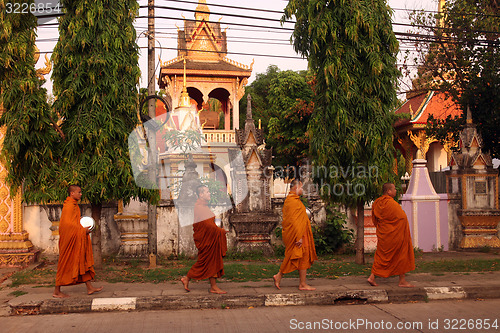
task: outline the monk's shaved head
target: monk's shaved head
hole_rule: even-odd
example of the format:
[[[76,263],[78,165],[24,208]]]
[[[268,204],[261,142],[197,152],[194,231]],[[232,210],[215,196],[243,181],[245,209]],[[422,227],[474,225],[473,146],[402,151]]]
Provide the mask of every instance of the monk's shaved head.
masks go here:
[[[206,188],[208,189],[209,188],[205,185],[199,185],[198,187],[197,185],[196,192],[198,196],[199,197],[205,187]]]
[[[69,186],[68,189],[68,195],[71,195],[71,193],[77,191],[77,189],[81,189],[82,188],[78,185],[73,184]]]
[[[290,184],[290,189],[293,189],[298,185],[302,183],[303,182],[299,181],[301,180],[296,178],[292,180]]]
[[[389,183],[384,183],[382,188],[382,192],[383,194],[387,194],[392,188],[394,186],[396,186],[392,183],[387,182]]]

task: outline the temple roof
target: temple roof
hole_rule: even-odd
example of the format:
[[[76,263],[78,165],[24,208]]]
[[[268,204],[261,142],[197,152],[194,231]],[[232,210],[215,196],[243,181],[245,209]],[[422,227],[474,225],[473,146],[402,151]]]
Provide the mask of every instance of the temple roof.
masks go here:
[[[433,91],[430,91],[414,96],[407,100],[399,109],[394,112],[397,114],[404,114],[402,113],[410,114],[411,119],[405,119],[399,120],[395,123],[394,127],[398,128],[420,124],[426,124],[430,114],[432,114],[435,119],[446,119],[447,115],[456,116],[460,116],[462,112],[459,106],[451,98],[446,96],[443,92]]]
[[[209,74],[220,76],[225,74],[232,76],[242,76],[251,77],[252,66],[249,67],[226,58],[216,61],[199,61],[186,58],[186,74],[191,76],[199,74],[202,75],[211,75]],[[183,75],[183,57],[178,57],[162,64],[161,69],[162,74],[173,75]]]

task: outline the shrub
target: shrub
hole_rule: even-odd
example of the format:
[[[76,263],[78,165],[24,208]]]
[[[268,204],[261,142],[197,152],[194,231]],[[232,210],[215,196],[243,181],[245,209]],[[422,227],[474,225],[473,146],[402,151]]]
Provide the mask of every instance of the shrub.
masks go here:
[[[342,213],[335,207],[327,207],[327,218],[324,226],[313,226],[313,234],[316,250],[318,254],[328,254],[333,253],[345,245],[350,244],[353,239],[353,231],[350,229],[344,229],[344,225],[346,222],[346,215]]]

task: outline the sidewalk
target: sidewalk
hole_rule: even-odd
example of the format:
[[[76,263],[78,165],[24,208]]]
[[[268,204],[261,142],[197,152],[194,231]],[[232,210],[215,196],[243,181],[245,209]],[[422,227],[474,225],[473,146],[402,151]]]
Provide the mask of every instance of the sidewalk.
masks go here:
[[[7,287],[10,283],[9,278],[0,284],[0,316],[20,314],[35,314],[68,313],[99,311],[167,310],[184,309],[258,307],[267,306],[320,305],[402,302],[424,302],[448,299],[475,299],[500,298],[500,271],[476,273],[449,273],[437,274],[421,273],[407,274],[407,280],[415,284],[417,288],[402,288],[397,286],[398,278],[377,278],[378,287],[369,286],[365,276],[355,276],[341,277],[335,280],[323,279],[309,279],[309,283],[318,289],[312,292],[298,291],[298,279],[285,277],[282,281],[280,291],[275,288],[271,279],[254,282],[227,282],[223,279],[219,279],[219,286],[229,293],[222,295],[215,295],[208,292],[208,281],[191,281],[190,286],[191,292],[185,292],[180,281],[173,281],[155,284],[149,283],[115,283],[95,282],[95,286],[104,286],[103,292],[88,296],[84,285],[64,287],[64,292],[70,294],[71,298],[57,299],[52,297],[53,288],[22,285],[16,288]],[[446,252],[439,256],[444,259],[448,259],[499,258],[499,256],[480,253]],[[10,269],[0,269],[0,277],[5,275]],[[12,294],[14,290],[19,296]]]

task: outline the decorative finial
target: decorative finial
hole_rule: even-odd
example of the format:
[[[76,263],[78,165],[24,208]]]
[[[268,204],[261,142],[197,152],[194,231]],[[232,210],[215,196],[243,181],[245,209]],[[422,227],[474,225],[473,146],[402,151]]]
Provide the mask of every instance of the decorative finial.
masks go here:
[[[190,105],[190,99],[189,95],[187,91],[186,82],[186,60],[184,56],[183,59],[184,68],[183,73],[183,91],[182,89],[180,100],[179,107],[189,107]]]
[[[206,3],[206,0],[199,0],[199,3],[196,9],[195,16],[196,21],[200,21],[204,20],[208,22],[209,21],[210,11]]]
[[[467,124],[471,124],[473,123],[471,113],[469,105],[468,107],[467,105],[466,121]]]
[[[247,103],[246,118],[247,122],[249,120],[252,120],[252,109],[251,100],[251,96],[249,93],[247,96]]]

